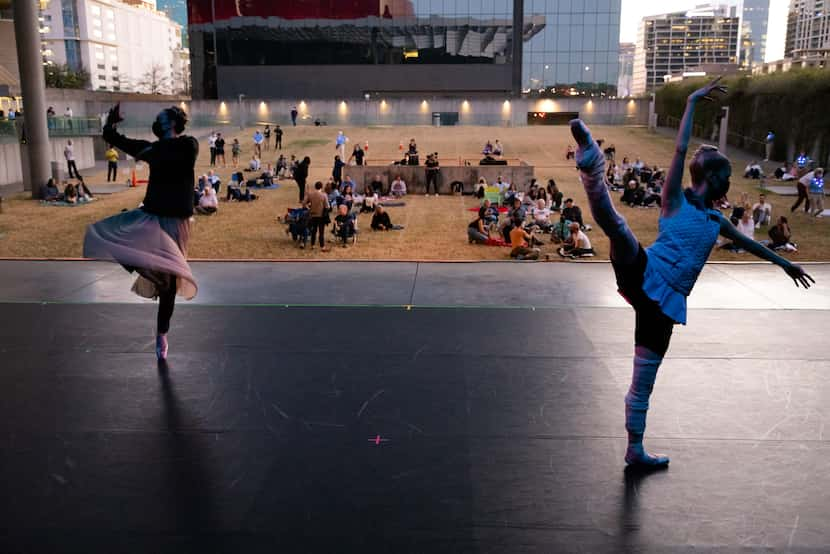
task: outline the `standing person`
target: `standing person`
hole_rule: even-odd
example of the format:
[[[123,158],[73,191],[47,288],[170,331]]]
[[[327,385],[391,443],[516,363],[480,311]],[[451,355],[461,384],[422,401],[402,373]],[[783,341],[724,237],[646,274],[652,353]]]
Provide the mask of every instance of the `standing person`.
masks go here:
[[[283,131],[279,125],[277,125],[274,132],[275,136],[275,149],[283,150],[282,149],[282,143]]]
[[[270,143],[271,131],[270,125],[266,125],[264,131],[263,130],[264,144],[265,150],[268,151],[270,147]]]
[[[435,196],[438,196],[438,179],[440,172],[440,166],[436,152],[428,155],[425,163],[426,169],[426,189],[425,196],[429,196],[430,184],[432,184],[434,190]]]
[[[79,176],[74,157],[74,150],[73,143],[71,139],[69,139],[64,149],[64,154],[67,164],[67,170],[70,178],[76,178]]]
[[[139,275],[131,290],[147,298],[159,298],[159,306],[156,325],[156,356],[160,363],[165,362],[168,354],[168,332],[177,294],[191,300],[197,294],[197,285],[186,260],[191,218],[194,205],[194,167],[198,154],[198,143],[195,138],[183,134],[187,120],[185,112],[177,107],[166,108],[158,114],[151,128],[159,140],[152,142],[127,138],[116,131],[117,124],[122,120],[119,104],[109,111],[103,131],[103,139],[138,160],[148,163],[150,170],[146,193],[141,208],[121,213],[93,224],[87,228],[83,251],[85,257],[118,262],[131,272],[136,271]]]
[[[302,203],[305,199],[305,190],[310,164],[310,159],[307,155],[297,166],[293,173],[293,177],[297,184],[299,189],[299,201]]]
[[[293,127],[294,126],[296,126],[297,122],[298,111],[296,106],[293,106],[291,110],[290,115]]]
[[[118,153],[112,145],[108,145],[108,149],[105,153],[105,157],[108,163],[108,167],[107,182],[113,181],[112,182],[116,181],[117,176],[118,164]]]
[[[768,161],[771,157],[773,149],[775,137],[774,131],[770,130],[767,134],[765,140],[765,157],[764,162]]]
[[[241,145],[238,139],[234,137],[232,145],[232,163],[234,168],[238,168],[239,159],[241,152]]]
[[[217,134],[214,130],[208,138],[208,143],[210,151],[210,161],[209,163],[211,167],[215,167],[216,154],[216,150],[215,145],[217,137]]]
[[[65,109],[65,119],[67,126],[68,130],[73,128],[73,110],[68,105]],[[10,112],[11,114],[11,109]]]
[[[342,182],[342,174],[343,168],[345,164],[340,156],[336,154],[334,161],[332,176],[334,181],[339,188]]]
[[[364,163],[364,158],[365,154],[363,150],[358,143],[356,144],[351,155],[348,160],[350,163],[354,158],[356,166],[362,166]]]
[[[315,249],[313,248],[319,232],[319,244],[323,252],[328,251],[325,247],[325,229],[330,219],[329,213],[330,205],[327,195],[323,191],[323,182],[317,181],[314,186],[314,190],[310,192],[305,203],[309,209],[311,233],[311,249]]]
[[[262,155],[262,145],[264,138],[261,132],[257,129],[253,136],[254,145],[254,149],[255,155],[260,159]]]
[[[692,186],[684,191],[682,187],[683,168],[693,123],[693,114],[696,104],[714,92],[725,92],[718,79],[690,95],[677,137],[676,151],[663,188],[658,238],[649,248],[643,248],[624,219],[615,209],[604,181],[604,156],[581,119],[571,121],[571,131],[579,146],[575,156],[593,216],[611,242],[610,255],[620,293],[635,310],[635,345],[632,381],[625,399],[628,443],[625,459],[627,464],[641,468],[652,469],[668,466],[669,457],[648,454],[643,445],[647,410],[658,369],[668,348],[674,324],[686,324],[686,300],[720,233],[740,247],[783,268],[796,284],[808,288],[813,280],[799,267],[739,233],[729,221],[713,208],[713,203],[728,193],[731,168],[730,161],[711,146],[703,146],[694,154],[690,163]]]
[[[222,168],[226,168],[225,147],[225,140],[221,133],[217,133],[215,141],[215,161],[217,165],[221,160]]]
[[[824,205],[823,207],[824,193],[824,189],[823,168],[817,168],[814,173],[814,176],[810,183],[809,189],[810,195],[810,201],[812,205],[813,215],[817,217],[823,217]]]
[[[345,145],[348,141],[348,138],[344,135],[343,131],[339,131],[336,139],[336,143],[335,148],[338,152],[340,159],[342,160],[346,159],[345,156]]]

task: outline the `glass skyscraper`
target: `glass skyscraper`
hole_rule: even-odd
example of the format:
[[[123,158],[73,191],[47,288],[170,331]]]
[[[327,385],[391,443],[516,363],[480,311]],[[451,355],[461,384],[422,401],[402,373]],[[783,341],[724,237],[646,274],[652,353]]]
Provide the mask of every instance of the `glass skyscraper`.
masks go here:
[[[524,12],[526,17],[544,17],[546,23],[545,28],[525,43],[522,76],[523,89],[528,92],[542,89],[570,87],[579,85],[583,88],[598,90],[603,89],[613,92],[616,87],[619,71],[619,45],[621,0],[524,0]]]
[[[620,0],[374,0],[191,0],[187,3],[195,97],[232,97],[241,92],[242,81],[248,88],[246,94],[264,97],[322,94],[345,96],[376,92],[393,93],[500,93],[565,84],[594,83],[613,88],[617,79]],[[264,78],[270,86],[257,84]]]

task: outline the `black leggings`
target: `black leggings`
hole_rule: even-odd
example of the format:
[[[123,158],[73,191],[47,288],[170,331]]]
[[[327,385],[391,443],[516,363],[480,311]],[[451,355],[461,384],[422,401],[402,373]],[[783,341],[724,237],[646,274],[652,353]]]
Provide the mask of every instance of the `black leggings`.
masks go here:
[[[166,334],[169,330],[170,322],[175,306],[175,299],[177,287],[177,280],[175,275],[168,275],[166,286],[163,288],[159,288],[159,304],[157,318],[157,334]]]
[[[434,192],[436,195],[438,192],[438,171],[426,171],[426,194],[429,194],[430,188],[430,184],[434,185],[433,186]]]
[[[319,243],[320,247],[325,247],[325,233],[326,223],[324,217],[311,217],[311,244],[313,248],[318,231],[319,233]]]

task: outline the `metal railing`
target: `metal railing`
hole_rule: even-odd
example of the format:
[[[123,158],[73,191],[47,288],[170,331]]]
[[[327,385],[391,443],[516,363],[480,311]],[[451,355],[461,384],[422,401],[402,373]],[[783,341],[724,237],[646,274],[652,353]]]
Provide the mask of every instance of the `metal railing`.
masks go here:
[[[74,117],[70,118],[62,117],[51,117],[46,119],[49,137],[94,136],[100,135],[102,127],[99,117]],[[12,120],[5,118],[0,120],[0,137],[8,139],[15,139],[22,140],[25,135],[25,117],[18,117]]]

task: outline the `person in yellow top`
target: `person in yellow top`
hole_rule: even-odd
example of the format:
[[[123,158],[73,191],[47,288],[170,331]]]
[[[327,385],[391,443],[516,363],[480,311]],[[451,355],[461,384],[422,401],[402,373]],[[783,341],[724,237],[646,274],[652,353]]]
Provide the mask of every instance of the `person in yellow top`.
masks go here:
[[[108,167],[107,182],[115,182],[117,177],[118,163],[118,154],[116,150],[112,145],[108,145],[108,148],[105,153],[105,157],[108,163]]]

